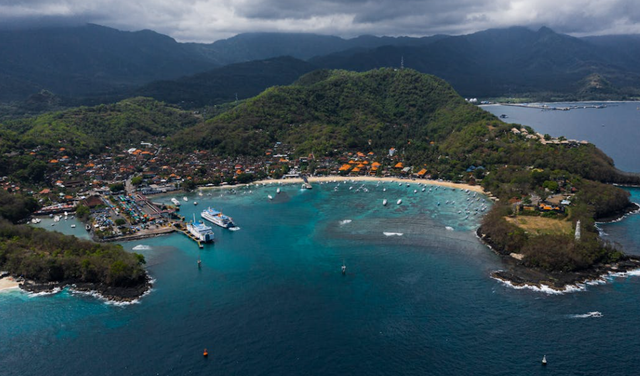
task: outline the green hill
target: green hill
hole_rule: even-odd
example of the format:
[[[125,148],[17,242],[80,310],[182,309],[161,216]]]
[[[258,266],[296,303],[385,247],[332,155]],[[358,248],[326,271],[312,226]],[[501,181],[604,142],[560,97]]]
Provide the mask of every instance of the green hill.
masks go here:
[[[329,153],[337,149],[356,149],[381,151],[389,148],[407,145],[408,152],[420,149],[432,140],[441,140],[453,131],[460,129],[470,123],[492,119],[491,115],[467,103],[443,80],[409,70],[380,69],[371,72],[361,73],[342,71],[317,71],[303,77],[294,85],[283,87],[274,87],[230,111],[207,122],[175,135],[171,141],[179,148],[208,148],[225,155],[245,154],[250,155],[263,155],[265,150],[278,142],[292,145],[300,156],[310,152]]]
[[[83,107],[57,112],[47,113],[36,117],[4,122],[3,127],[6,137],[0,143],[0,150],[10,152],[16,149],[31,149],[35,148],[54,149],[65,147],[69,155],[84,155],[101,151],[103,147],[157,140],[194,125],[200,120],[193,114],[148,98],[132,98],[113,104],[90,107]]]

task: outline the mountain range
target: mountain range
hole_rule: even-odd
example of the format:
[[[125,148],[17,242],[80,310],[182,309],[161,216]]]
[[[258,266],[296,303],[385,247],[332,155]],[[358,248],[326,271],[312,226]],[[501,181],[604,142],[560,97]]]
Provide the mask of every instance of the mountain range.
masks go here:
[[[269,86],[290,84],[303,74],[316,69],[343,69],[361,71],[382,67],[407,67],[445,79],[464,97],[529,97],[543,99],[623,99],[640,95],[640,37],[633,35],[607,36],[577,38],[557,33],[545,27],[535,31],[520,27],[487,30],[468,35],[454,36],[439,35],[421,38],[361,36],[353,39],[311,34],[249,33],[210,43],[180,43],[169,37],[149,30],[127,32],[91,24],[79,27],[63,27],[27,30],[2,30],[0,36],[0,102],[21,101],[42,90],[48,90],[71,104],[97,103],[141,95],[194,107],[252,97]]]

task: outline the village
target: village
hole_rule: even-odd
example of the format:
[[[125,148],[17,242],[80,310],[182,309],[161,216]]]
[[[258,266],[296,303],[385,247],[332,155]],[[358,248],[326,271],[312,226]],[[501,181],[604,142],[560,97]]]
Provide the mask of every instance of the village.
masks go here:
[[[41,208],[35,215],[54,215],[79,211],[78,217],[87,220],[87,228],[97,241],[126,240],[172,232],[179,228],[182,220],[178,213],[179,207],[156,202],[151,199],[154,195],[171,193],[178,190],[191,191],[199,187],[209,187],[251,183],[256,180],[297,178],[302,174],[310,176],[349,176],[394,177],[412,179],[439,179],[437,171],[427,167],[406,165],[402,152],[391,146],[383,156],[370,152],[343,152],[328,156],[318,157],[312,154],[294,159],[295,151],[288,145],[278,142],[265,151],[262,157],[239,156],[234,158],[222,158],[204,150],[185,154],[173,152],[170,148],[142,141],[139,145],[122,150],[106,149],[103,153],[82,158],[68,156],[65,148],[61,147],[47,161],[46,179],[50,185],[37,191],[27,190],[5,178],[0,182],[6,190],[30,194],[37,198]],[[547,198],[542,199],[534,195],[522,198],[516,197],[512,200],[517,212],[563,213],[573,193],[565,181],[557,181]],[[513,127],[512,133],[520,137],[537,140],[541,143],[561,144],[570,147],[582,145],[587,141],[556,139]],[[457,181],[472,185],[478,184],[484,173],[484,167],[470,165]],[[38,155],[39,149],[28,151],[32,155]]]

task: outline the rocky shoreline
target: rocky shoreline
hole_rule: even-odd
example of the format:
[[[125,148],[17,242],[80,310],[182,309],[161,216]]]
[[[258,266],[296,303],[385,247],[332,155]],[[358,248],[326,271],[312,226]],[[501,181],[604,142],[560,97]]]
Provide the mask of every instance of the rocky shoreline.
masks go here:
[[[573,272],[552,272],[536,268],[532,268],[522,265],[520,260],[514,257],[500,253],[488,237],[482,233],[481,227],[476,230],[476,234],[480,241],[487,246],[500,257],[505,265],[505,270],[501,270],[491,273],[491,277],[495,278],[515,287],[535,287],[539,289],[548,288],[559,292],[563,292],[581,285],[600,282],[606,277],[612,274],[619,273],[625,273],[633,270],[640,269],[640,258],[630,256],[626,256],[625,259],[615,263],[607,264],[599,264],[593,265],[590,269]]]
[[[143,282],[135,286],[127,287],[121,287],[111,286],[100,283],[91,283],[75,281],[46,282],[42,283],[29,280],[23,280],[18,286],[23,290],[34,294],[49,293],[53,293],[68,287],[75,291],[94,294],[110,302],[125,303],[130,303],[140,298],[151,290],[152,284],[151,278],[146,274]]]
[[[596,218],[596,223],[607,223],[616,222],[624,219],[627,215],[639,213],[640,211],[640,205],[636,203],[632,202],[628,206],[621,210],[616,211],[609,214],[603,217]]]

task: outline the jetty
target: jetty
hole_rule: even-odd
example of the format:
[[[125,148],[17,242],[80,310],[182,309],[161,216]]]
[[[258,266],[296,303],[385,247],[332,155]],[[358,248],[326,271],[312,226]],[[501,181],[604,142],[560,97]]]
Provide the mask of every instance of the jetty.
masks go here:
[[[307,176],[303,174],[300,175],[300,176],[303,180],[303,187],[306,189],[312,189],[312,187],[308,180]]]

